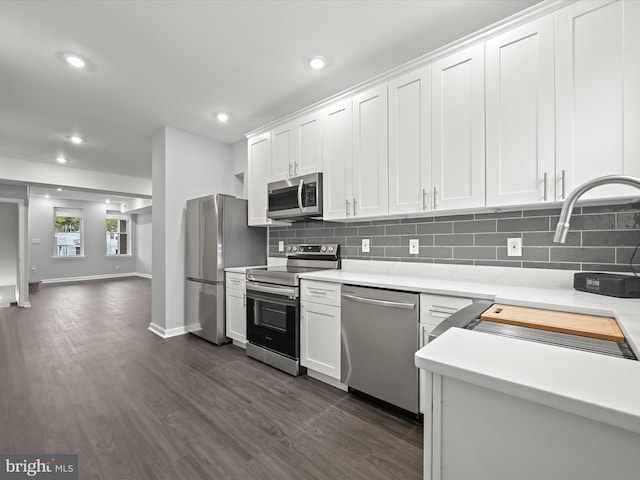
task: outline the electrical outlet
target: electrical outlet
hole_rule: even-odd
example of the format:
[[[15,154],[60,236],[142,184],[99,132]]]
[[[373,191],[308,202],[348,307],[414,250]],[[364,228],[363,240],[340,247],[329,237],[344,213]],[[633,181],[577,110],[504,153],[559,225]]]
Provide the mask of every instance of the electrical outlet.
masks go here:
[[[522,256],[522,240],[519,236],[518,238],[507,238],[507,246],[508,250],[507,255],[511,257],[512,256]]]
[[[278,244],[278,250],[279,252],[283,252],[284,250],[284,241],[279,241]]]
[[[368,253],[370,250],[370,239],[362,239],[362,252],[364,253]]]
[[[409,253],[412,254],[419,254],[419,239],[410,239],[409,242]]]

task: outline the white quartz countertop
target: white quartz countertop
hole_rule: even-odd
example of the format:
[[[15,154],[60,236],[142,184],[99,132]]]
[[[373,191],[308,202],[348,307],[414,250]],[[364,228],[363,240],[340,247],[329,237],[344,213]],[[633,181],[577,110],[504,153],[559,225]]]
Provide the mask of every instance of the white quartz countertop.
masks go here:
[[[640,299],[622,299],[573,290],[573,271],[525,269],[498,267],[480,267],[461,265],[434,265],[428,264],[404,265],[391,262],[377,262],[370,265],[362,261],[351,261],[340,270],[326,270],[301,275],[301,278],[336,283],[357,285],[488,300],[504,304],[613,317],[618,323],[634,352],[640,353]]]
[[[264,265],[258,265],[256,266],[248,266],[232,267],[228,267],[224,269],[225,272],[238,273],[242,273],[242,274],[246,273],[246,270],[252,268],[260,268],[266,266]]]
[[[414,358],[418,367],[514,395],[640,433],[640,362],[453,328],[418,351]],[[488,300],[504,304],[615,317],[634,353],[640,353],[640,299],[622,299],[573,290],[573,271],[451,265],[417,264],[408,265],[394,262],[343,261],[343,270],[324,271],[302,275],[303,279],[340,283]]]
[[[640,433],[640,366],[638,362],[578,351],[456,328],[452,328],[418,351],[415,356],[415,363],[420,368],[527,400],[635,432]]]

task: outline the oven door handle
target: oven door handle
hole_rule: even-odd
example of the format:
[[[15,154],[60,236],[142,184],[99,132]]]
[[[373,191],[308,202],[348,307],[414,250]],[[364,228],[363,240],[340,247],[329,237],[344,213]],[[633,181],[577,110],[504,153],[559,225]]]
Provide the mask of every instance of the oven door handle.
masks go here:
[[[246,288],[247,292],[252,291],[284,296],[291,298],[297,298],[298,294],[296,287],[290,287],[282,286],[274,287],[255,283],[250,281],[246,283]]]
[[[298,204],[300,210],[302,214],[307,214],[306,209],[303,205],[302,198],[302,194],[304,182],[304,178],[300,178],[300,182],[299,182],[297,194]]]

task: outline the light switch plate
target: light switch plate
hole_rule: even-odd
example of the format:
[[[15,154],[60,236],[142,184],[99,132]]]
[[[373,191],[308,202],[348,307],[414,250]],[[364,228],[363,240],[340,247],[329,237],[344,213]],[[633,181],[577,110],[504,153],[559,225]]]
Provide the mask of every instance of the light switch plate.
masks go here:
[[[409,253],[412,254],[419,254],[419,239],[410,239],[409,242]]]
[[[362,239],[362,252],[364,253],[368,253],[370,250],[370,239]]]
[[[522,256],[522,240],[519,236],[518,238],[507,238],[507,246],[508,250],[507,255],[511,257],[514,256],[519,257],[517,256]]]
[[[279,241],[278,244],[278,250],[279,252],[283,252],[284,250],[284,241]]]

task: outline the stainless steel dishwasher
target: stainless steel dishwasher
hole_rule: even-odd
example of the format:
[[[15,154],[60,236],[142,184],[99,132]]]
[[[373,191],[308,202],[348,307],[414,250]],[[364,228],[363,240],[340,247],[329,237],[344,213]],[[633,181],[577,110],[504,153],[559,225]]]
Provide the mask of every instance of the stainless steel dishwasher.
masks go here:
[[[419,294],[345,285],[342,288],[341,307],[341,340],[342,344],[341,381],[353,390],[363,393],[417,415],[419,410],[418,389],[418,376],[419,372],[414,363],[414,355],[418,348],[419,310]]]

